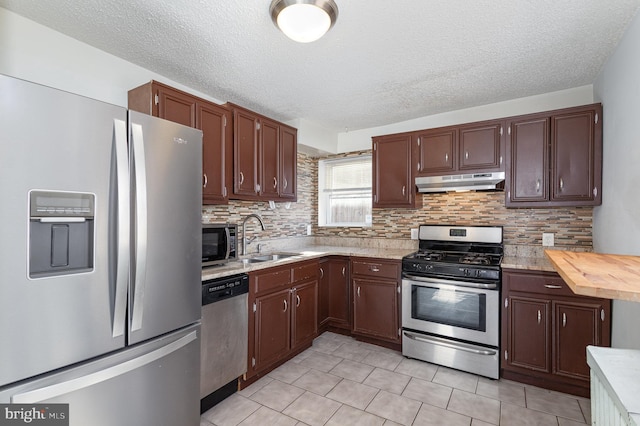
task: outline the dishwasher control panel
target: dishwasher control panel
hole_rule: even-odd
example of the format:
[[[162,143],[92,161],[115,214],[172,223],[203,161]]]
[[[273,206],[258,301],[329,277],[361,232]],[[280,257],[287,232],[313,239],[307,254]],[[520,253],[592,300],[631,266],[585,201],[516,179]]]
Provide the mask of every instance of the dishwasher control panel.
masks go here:
[[[249,280],[248,275],[244,274],[204,281],[202,287],[202,306],[240,295],[248,293],[249,287]]]

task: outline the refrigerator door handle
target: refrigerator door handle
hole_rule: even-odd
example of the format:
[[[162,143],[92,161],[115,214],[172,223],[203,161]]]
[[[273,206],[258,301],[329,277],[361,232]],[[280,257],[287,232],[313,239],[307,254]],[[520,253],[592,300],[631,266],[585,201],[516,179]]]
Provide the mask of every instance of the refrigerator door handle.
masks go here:
[[[143,130],[141,124],[131,123],[132,151],[134,175],[135,197],[135,271],[133,303],[131,325],[131,331],[142,329],[142,325],[146,279],[147,239],[147,196],[146,177],[145,156],[143,134]]]
[[[48,400],[98,384],[122,375],[142,367],[150,363],[165,357],[187,345],[197,339],[197,331],[193,331],[179,339],[153,351],[127,361],[84,376],[41,388],[14,395],[10,398],[12,403],[23,404],[31,404]]]
[[[127,131],[126,122],[122,120],[114,119],[114,138],[116,161],[117,189],[118,193],[117,208],[117,250],[115,290],[112,333],[114,338],[124,334],[125,325],[130,252],[129,246],[130,224],[129,214],[130,210],[130,194],[129,189],[130,185],[128,163]]]

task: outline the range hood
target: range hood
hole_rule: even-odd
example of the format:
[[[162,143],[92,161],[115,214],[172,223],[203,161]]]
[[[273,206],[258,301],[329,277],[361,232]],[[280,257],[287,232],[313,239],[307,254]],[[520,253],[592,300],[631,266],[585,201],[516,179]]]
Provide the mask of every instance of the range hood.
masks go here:
[[[425,193],[436,192],[456,192],[486,190],[500,190],[504,189],[505,172],[495,172],[493,173],[483,173],[463,174],[439,176],[420,177],[416,177],[415,182],[419,192]]]

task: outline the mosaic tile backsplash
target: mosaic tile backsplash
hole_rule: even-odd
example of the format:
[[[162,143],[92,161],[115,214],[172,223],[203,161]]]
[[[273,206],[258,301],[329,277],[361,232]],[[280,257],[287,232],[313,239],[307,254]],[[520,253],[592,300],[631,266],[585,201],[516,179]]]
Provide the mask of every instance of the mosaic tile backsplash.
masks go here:
[[[360,228],[317,227],[317,167],[318,159],[299,152],[298,157],[298,201],[290,203],[288,210],[285,203],[276,203],[276,208],[272,210],[266,202],[231,201],[228,206],[204,206],[203,211],[203,222],[221,222],[240,223],[248,213],[259,213],[263,218],[267,229],[262,232],[254,219],[247,223],[248,236],[258,235],[256,242],[306,236],[307,225],[312,225],[312,235],[320,237],[356,237],[410,240],[410,229],[422,224],[481,225],[503,225],[505,245],[517,245],[540,246],[543,232],[555,232],[555,246],[579,250],[590,250],[592,246],[592,222],[593,208],[585,207],[546,209],[505,209],[503,192],[480,192],[423,194],[423,207],[419,209],[374,209],[372,226]],[[370,151],[337,155],[330,158],[366,154]]]

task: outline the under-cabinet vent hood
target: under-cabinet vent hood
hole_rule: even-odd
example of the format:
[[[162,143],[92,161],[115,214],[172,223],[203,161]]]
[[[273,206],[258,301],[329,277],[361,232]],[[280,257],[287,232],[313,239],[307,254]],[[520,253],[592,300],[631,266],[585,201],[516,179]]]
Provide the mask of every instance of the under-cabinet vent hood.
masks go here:
[[[479,173],[423,177],[416,177],[415,182],[419,192],[427,193],[430,192],[447,192],[452,191],[456,192],[484,190],[500,190],[504,189],[505,172],[495,172],[493,173]]]

